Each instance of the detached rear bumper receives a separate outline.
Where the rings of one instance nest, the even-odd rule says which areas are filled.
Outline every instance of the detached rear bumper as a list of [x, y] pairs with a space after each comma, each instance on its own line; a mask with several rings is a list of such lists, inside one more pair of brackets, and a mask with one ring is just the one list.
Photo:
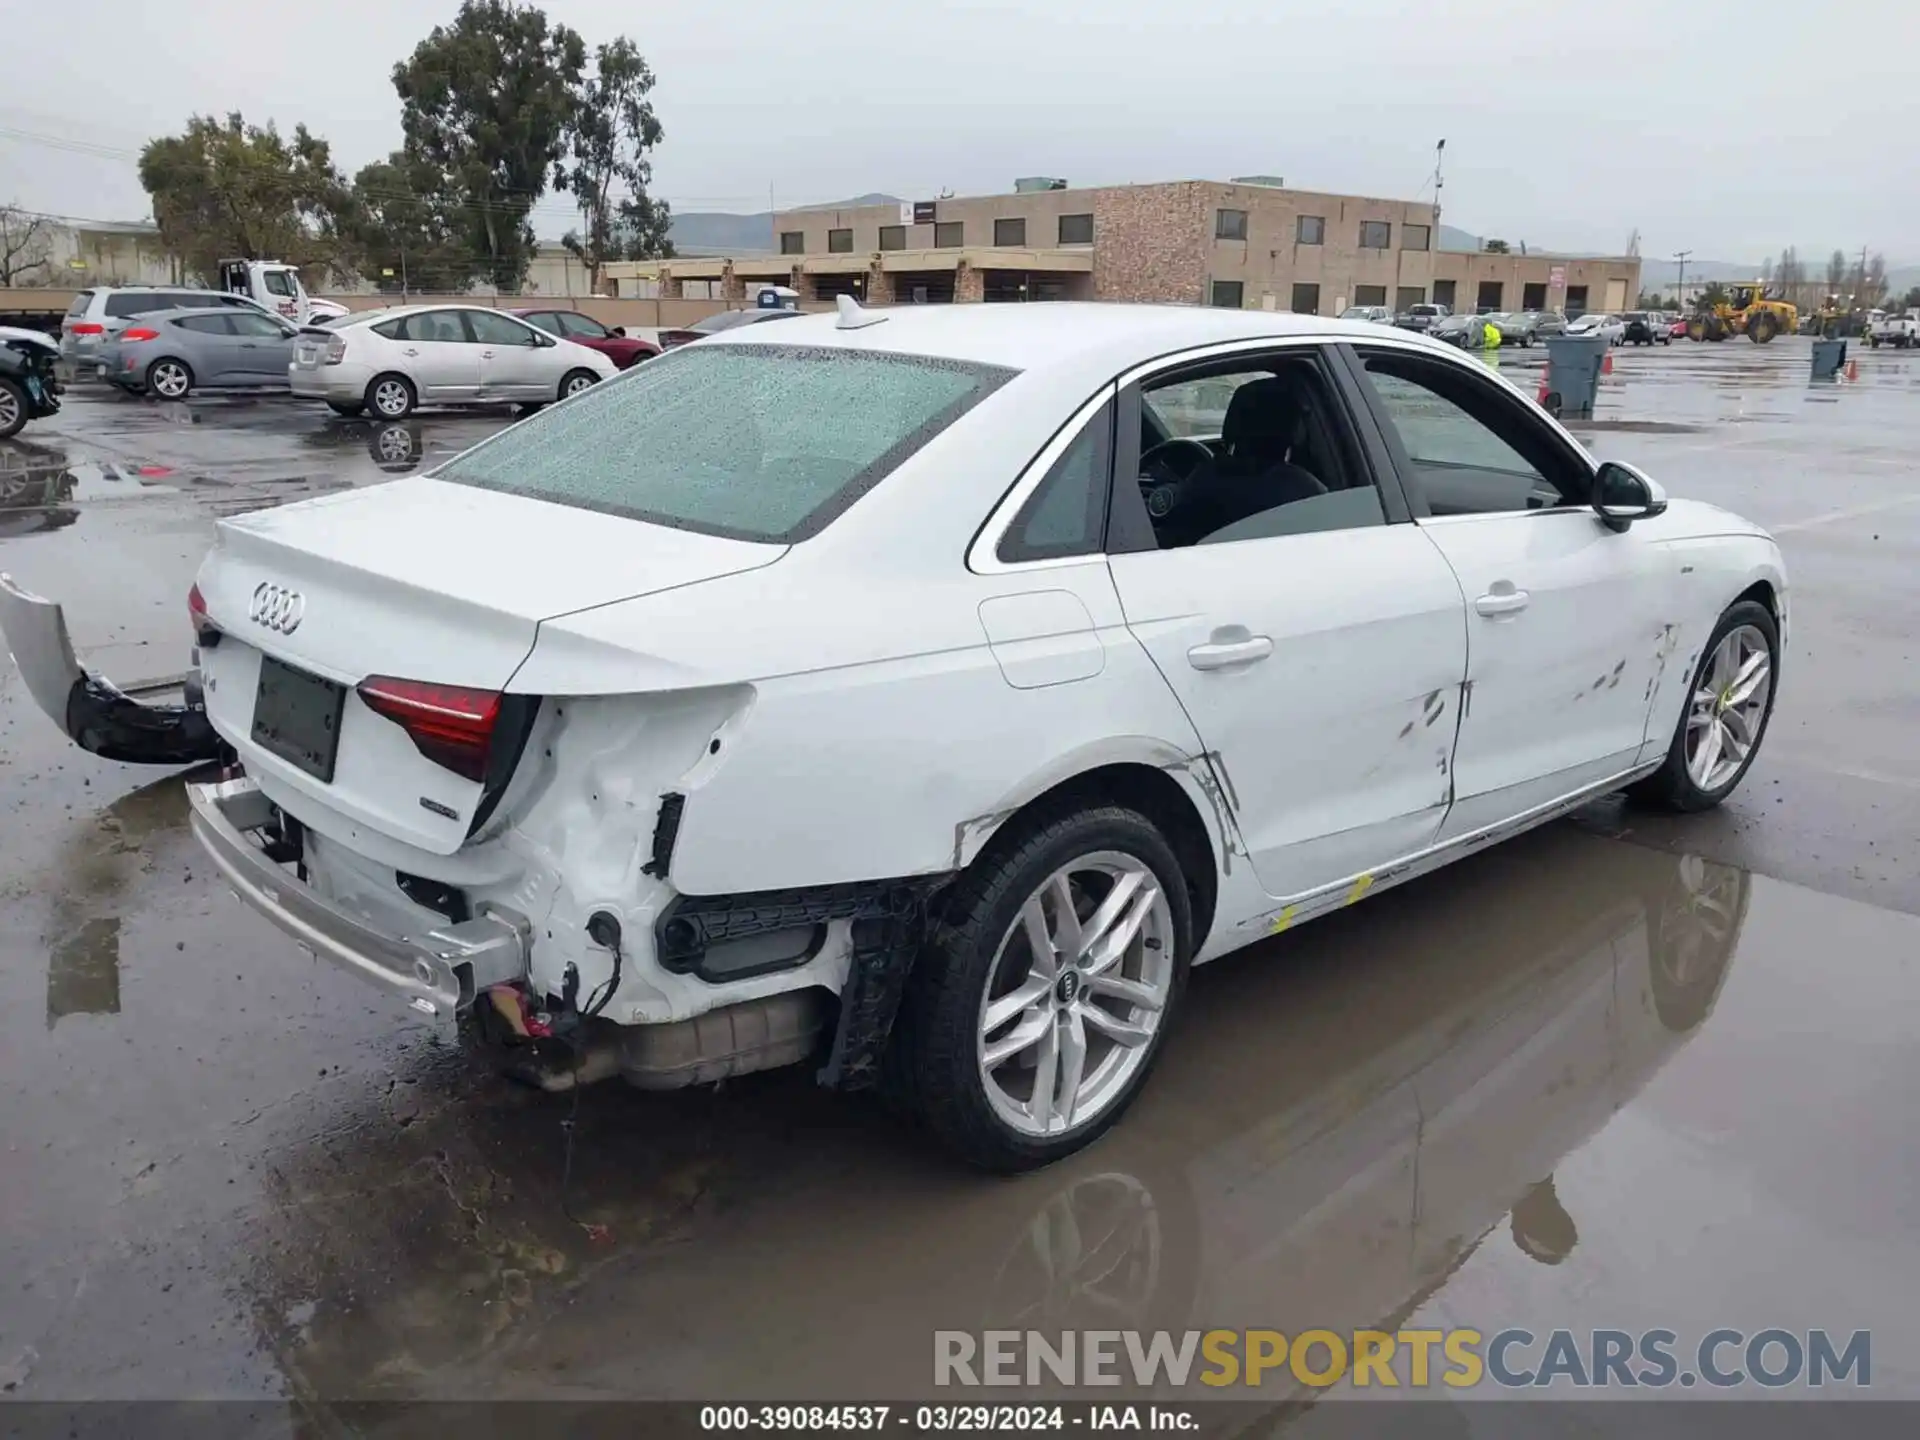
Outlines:
[[379, 931], [309, 888], [248, 836], [277, 828], [277, 814], [254, 780], [244, 779], [187, 785], [193, 832], [242, 900], [314, 954], [401, 999], [416, 1016], [433, 1021], [450, 1019], [491, 985], [525, 980], [531, 928], [521, 917], [497, 910], [414, 937]]
[[[126, 762], [183, 765], [223, 758], [228, 751], [196, 701], [194, 676], [176, 676], [124, 689], [83, 669], [77, 662], [60, 605], [21, 589], [0, 573], [0, 633], [19, 668], [28, 691], [40, 708], [80, 747], [105, 758]], [[181, 704], [145, 703], [142, 697], [156, 698], [170, 693], [181, 695]]]

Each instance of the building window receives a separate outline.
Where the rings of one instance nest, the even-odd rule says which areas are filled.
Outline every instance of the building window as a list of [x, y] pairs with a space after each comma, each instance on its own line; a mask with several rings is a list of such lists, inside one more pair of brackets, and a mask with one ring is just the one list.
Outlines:
[[934, 228], [934, 243], [936, 248], [961, 248], [964, 244], [964, 230], [962, 221], [937, 222]]
[[1313, 283], [1296, 283], [1292, 286], [1291, 309], [1294, 313], [1318, 315], [1320, 306], [1320, 285]]
[[1586, 312], [1589, 292], [1589, 286], [1581, 285], [1579, 286], [1569, 286], [1566, 291], [1565, 311], [1570, 319]]
[[1058, 222], [1058, 244], [1063, 246], [1070, 245], [1084, 245], [1093, 243], [1093, 216], [1089, 214], [1061, 215]]
[[1430, 247], [1431, 231], [1429, 225], [1408, 223], [1402, 225], [1402, 249], [1410, 251], [1428, 251]]
[[1402, 286], [1397, 288], [1395, 307], [1397, 313], [1406, 314], [1414, 305], [1425, 303], [1426, 297], [1424, 289], [1417, 286]]
[[1483, 314], [1499, 312], [1502, 308], [1504, 286], [1502, 281], [1481, 281], [1478, 286], [1476, 304], [1478, 312]]
[[780, 254], [803, 254], [805, 249], [804, 232], [798, 231], [789, 231], [780, 233]]
[[1546, 309], [1547, 287], [1544, 283], [1525, 283], [1523, 287], [1523, 297], [1522, 310], [1526, 312], [1540, 311]]
[[1391, 227], [1390, 222], [1374, 220], [1360, 222], [1358, 248], [1367, 249], [1389, 249], [1391, 241]]
[[1210, 302], [1212, 306], [1223, 308], [1243, 308], [1243, 282], [1214, 280], [1211, 285]]
[[1359, 285], [1355, 287], [1354, 304], [1361, 306], [1385, 306], [1387, 293], [1385, 285]]
[[1316, 215], [1301, 215], [1297, 217], [1296, 234], [1296, 243], [1308, 245], [1320, 245], [1324, 244], [1325, 217]]
[[1216, 239], [1243, 241], [1247, 240], [1247, 212], [1243, 210], [1221, 209], [1216, 212]]
[[879, 233], [879, 249], [883, 251], [906, 249], [906, 227], [902, 225], [880, 226]]
[[1024, 218], [1001, 218], [994, 221], [993, 242], [996, 247], [1023, 247], [1026, 242], [1026, 222]]
[[1457, 281], [1450, 279], [1436, 279], [1432, 287], [1433, 303], [1448, 307], [1451, 313], [1455, 303]]
[[833, 253], [850, 253], [853, 248], [853, 232], [850, 228], [828, 230], [828, 252]]

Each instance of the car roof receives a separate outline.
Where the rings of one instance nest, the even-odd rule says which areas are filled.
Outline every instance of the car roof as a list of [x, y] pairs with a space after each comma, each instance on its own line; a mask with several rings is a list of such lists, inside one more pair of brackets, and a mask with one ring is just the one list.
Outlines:
[[1059, 302], [1023, 304], [962, 304], [897, 306], [869, 310], [884, 322], [840, 330], [834, 314], [805, 314], [777, 326], [744, 325], [710, 336], [702, 345], [818, 346], [913, 354], [1027, 370], [1084, 359], [1089, 353], [1137, 353], [1140, 359], [1220, 342], [1305, 336], [1377, 341], [1382, 333], [1378, 326], [1289, 313], [1177, 305]]
[[[135, 318], [144, 321], [190, 317], [202, 317], [227, 313], [223, 307], [185, 306], [143, 312]], [[285, 319], [263, 309], [259, 309], [255, 313], [264, 314], [276, 319]], [[290, 326], [292, 321], [286, 321]]]

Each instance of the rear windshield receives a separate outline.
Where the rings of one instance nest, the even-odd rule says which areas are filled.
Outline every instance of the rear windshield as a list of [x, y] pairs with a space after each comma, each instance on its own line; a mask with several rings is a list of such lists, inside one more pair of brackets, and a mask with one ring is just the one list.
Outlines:
[[701, 532], [754, 541], [797, 541], [816, 533], [861, 495], [1016, 372], [931, 358], [821, 348], [730, 344], [685, 346], [506, 431], [436, 471], [438, 478]]
[[189, 302], [167, 297], [163, 307], [162, 297], [152, 292], [138, 291], [123, 291], [111, 294], [107, 297], [104, 308], [105, 315], [114, 318], [124, 318], [152, 311], [161, 308], [173, 308]]

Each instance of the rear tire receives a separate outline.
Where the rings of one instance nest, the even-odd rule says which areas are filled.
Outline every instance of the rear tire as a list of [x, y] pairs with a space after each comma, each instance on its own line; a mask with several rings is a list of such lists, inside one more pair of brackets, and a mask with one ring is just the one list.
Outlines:
[[[1765, 605], [1746, 599], [1727, 608], [1715, 626], [1692, 675], [1667, 758], [1657, 772], [1627, 788], [1633, 801], [1676, 812], [1696, 812], [1717, 806], [1736, 789], [1759, 752], [1777, 695], [1779, 636], [1776, 620]], [[1729, 703], [1755, 675], [1766, 691], [1757, 704]], [[1764, 666], [1743, 677], [1744, 662], [1763, 652]], [[1709, 729], [1718, 729], [1709, 760], [1702, 750]], [[1746, 745], [1737, 757], [1724, 754], [1725, 746]], [[1733, 650], [1731, 662], [1722, 652]]]
[[19, 432], [27, 422], [29, 407], [28, 396], [22, 387], [10, 379], [0, 377], [0, 440], [8, 439]]
[[565, 400], [592, 387], [600, 378], [593, 372], [582, 369], [572, 371], [563, 377], [557, 391], [556, 400]]
[[147, 369], [145, 383], [148, 392], [158, 398], [171, 401], [184, 400], [191, 392], [195, 383], [192, 371], [184, 362], [168, 357], [153, 362]]
[[1778, 318], [1770, 311], [1761, 311], [1749, 317], [1746, 328], [1747, 336], [1753, 344], [1768, 344], [1778, 333], [1779, 325]]
[[417, 393], [411, 381], [405, 377], [394, 373], [385, 373], [374, 378], [369, 384], [365, 393], [363, 404], [382, 420], [401, 420], [411, 415], [417, 404]]
[[339, 416], [350, 418], [357, 417], [363, 414], [366, 407], [364, 403], [348, 403], [327, 401], [328, 407]]
[[[970, 1163], [991, 1171], [1018, 1172], [1049, 1164], [1092, 1143], [1121, 1117], [1150, 1075], [1183, 991], [1191, 951], [1191, 910], [1182, 868], [1158, 828], [1135, 810], [1108, 805], [1062, 810], [996, 839], [942, 900], [925, 950], [914, 967], [886, 1060], [893, 1087], [941, 1142]], [[1110, 967], [1099, 964], [1102, 904], [1124, 886], [1116, 914], [1138, 923], [1120, 927], [1126, 946]], [[1027, 1003], [994, 1022], [986, 1007], [1030, 992]], [[1033, 1038], [995, 1062], [989, 1040], [1008, 1045], [1023, 1034]], [[1032, 921], [1045, 933], [1049, 954], [1037, 963]], [[1063, 925], [1062, 893], [1072, 896], [1074, 917]], [[1077, 1049], [1080, 1084], [1071, 1086]]]

